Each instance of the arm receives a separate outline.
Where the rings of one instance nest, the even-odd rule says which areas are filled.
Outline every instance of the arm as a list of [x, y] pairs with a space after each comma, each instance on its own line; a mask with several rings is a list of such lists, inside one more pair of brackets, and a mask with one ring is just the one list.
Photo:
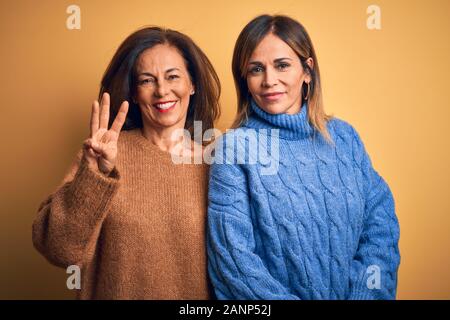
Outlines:
[[215, 163], [211, 166], [209, 190], [209, 199], [207, 237], [208, 271], [218, 299], [299, 299], [291, 293], [280, 282], [273, 278], [261, 259], [255, 252], [255, 242], [253, 231], [247, 185], [247, 180], [243, 171], [238, 165], [222, 164]]
[[60, 187], [44, 201], [41, 204], [32, 227], [32, 237], [35, 248], [53, 264], [58, 266], [65, 267], [74, 264], [80, 266], [92, 258], [101, 225], [109, 209], [109, 205], [119, 186], [119, 174], [115, 168], [108, 176], [91, 168], [82, 157], [80, 152]]
[[119, 174], [115, 166], [117, 155], [117, 142], [128, 111], [128, 103], [124, 100], [109, 130], [108, 128], [110, 103], [109, 93], [103, 93], [100, 109], [99, 101], [94, 102], [92, 106], [90, 138], [85, 141], [83, 147], [71, 169], [65, 178], [62, 185], [40, 205], [32, 230], [33, 243], [37, 250], [47, 258], [53, 264], [64, 267], [75, 264], [80, 267], [91, 259], [93, 255], [102, 223], [108, 211], [113, 198], [119, 187]]
[[395, 299], [397, 283], [397, 272], [400, 261], [400, 257], [398, 245], [399, 237], [399, 224], [395, 212], [395, 203], [390, 189], [382, 177], [372, 167], [371, 161], [357, 132], [353, 130], [354, 138], [353, 142], [354, 158], [359, 166], [363, 177], [363, 184], [361, 189], [365, 198], [365, 208], [364, 223], [357, 251], [351, 264], [350, 299]]

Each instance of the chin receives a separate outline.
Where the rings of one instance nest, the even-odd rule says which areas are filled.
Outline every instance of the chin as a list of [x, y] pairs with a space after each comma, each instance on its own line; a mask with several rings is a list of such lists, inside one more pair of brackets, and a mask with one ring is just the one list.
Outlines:
[[[171, 127], [179, 123], [183, 117], [182, 116], [179, 111], [180, 110], [172, 110], [166, 113], [161, 113], [157, 111], [153, 110], [147, 111], [147, 112], [145, 116], [146, 120], [149, 124], [155, 125], [159, 127]], [[143, 113], [143, 117], [144, 119], [144, 115]]]
[[288, 108], [288, 107], [278, 103], [272, 103], [268, 104], [264, 104], [260, 105], [261, 109], [262, 109], [268, 113], [273, 114], [282, 114], [287, 112]]
[[162, 119], [158, 119], [153, 122], [155, 122], [161, 127], [171, 127], [177, 125], [180, 121], [181, 120], [177, 117], [169, 117], [171, 118]]

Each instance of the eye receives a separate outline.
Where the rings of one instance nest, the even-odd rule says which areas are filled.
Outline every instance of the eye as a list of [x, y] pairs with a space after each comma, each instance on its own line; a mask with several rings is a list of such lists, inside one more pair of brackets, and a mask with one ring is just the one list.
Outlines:
[[179, 76], [175, 74], [171, 75], [169, 75], [168, 78], [170, 80], [174, 80], [179, 78]]
[[290, 68], [290, 64], [286, 63], [281, 63], [277, 65], [277, 68], [280, 70], [284, 70], [288, 68], [289, 66]]
[[260, 72], [264, 71], [263, 67], [261, 66], [255, 66], [251, 68], [250, 67], [249, 73], [254, 74], [260, 73]]
[[155, 81], [155, 79], [151, 78], [145, 78], [147, 79], [143, 79], [138, 82], [139, 85], [144, 85], [153, 84]]

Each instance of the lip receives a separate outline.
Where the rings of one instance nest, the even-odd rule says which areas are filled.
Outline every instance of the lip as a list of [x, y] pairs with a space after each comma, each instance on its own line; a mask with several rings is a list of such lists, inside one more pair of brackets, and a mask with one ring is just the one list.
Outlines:
[[[163, 113], [169, 112], [170, 110], [174, 109], [175, 106], [177, 102], [177, 100], [169, 100], [167, 101], [158, 101], [152, 104], [152, 107], [156, 109], [158, 112]], [[166, 104], [168, 103], [172, 103], [172, 106], [168, 107], [170, 108], [164, 109], [159, 108], [155, 105], [162, 104]]]
[[263, 98], [269, 101], [275, 101], [279, 99], [283, 96], [284, 92], [271, 92], [262, 95]]

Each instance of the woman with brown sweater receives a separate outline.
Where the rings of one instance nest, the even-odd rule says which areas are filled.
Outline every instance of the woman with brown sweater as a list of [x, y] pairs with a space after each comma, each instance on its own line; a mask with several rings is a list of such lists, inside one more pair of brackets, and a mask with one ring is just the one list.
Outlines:
[[194, 121], [201, 121], [203, 132], [211, 128], [219, 113], [220, 82], [209, 60], [190, 38], [178, 32], [150, 26], [131, 34], [119, 47], [103, 77], [99, 96], [102, 101], [92, 104], [91, 133], [60, 187], [41, 204], [33, 226], [33, 242], [37, 250], [53, 264], [63, 267], [76, 264], [81, 270], [81, 289], [76, 292], [79, 299], [209, 299], [210, 293], [207, 278], [205, 243], [205, 224], [207, 201], [208, 166], [204, 164], [174, 163], [174, 157], [193, 157], [192, 152], [198, 145], [190, 139], [173, 140], [175, 131], [184, 129], [192, 133]]

